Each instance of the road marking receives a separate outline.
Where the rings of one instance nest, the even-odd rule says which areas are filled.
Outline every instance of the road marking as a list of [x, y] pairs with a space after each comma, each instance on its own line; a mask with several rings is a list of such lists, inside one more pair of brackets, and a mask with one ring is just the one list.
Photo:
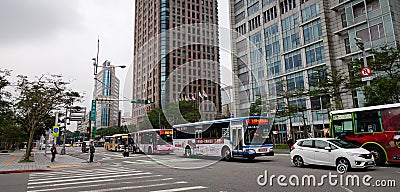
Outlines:
[[62, 172], [58, 172], [46, 174], [38, 175], [30, 177], [28, 178], [33, 179], [35, 179], [39, 177], [44, 178], [42, 177], [54, 178], [55, 176], [60, 177], [66, 176], [70, 177], [72, 175], [76, 176], [89, 174], [102, 173], [110, 173], [110, 174], [114, 173], [118, 173], [127, 172], [127, 173], [135, 171], [135, 169], [124, 170], [120, 169], [114, 170], [108, 170], [106, 169], [93, 171], [89, 170], [82, 170], [78, 172], [68, 172], [66, 173]]
[[[87, 179], [103, 179], [112, 178], [121, 177], [121, 175], [113, 175], [109, 176], [102, 176], [86, 178]], [[33, 185], [44, 184], [58, 182], [58, 180], [49, 180], [47, 181], [38, 182], [28, 183], [28, 185]], [[124, 177], [129, 176], [141, 175], [146, 174], [152, 174], [149, 172], [145, 172], [147, 173], [137, 173], [127, 174], [123, 175]], [[80, 178], [78, 179], [67, 179], [61, 180], [64, 182], [76, 181], [83, 180]]]
[[276, 154], [276, 153], [273, 155], [278, 156], [290, 156], [290, 154]]
[[177, 184], [185, 184], [188, 182], [182, 181], [177, 181], [179, 182], [169, 183], [162, 183], [149, 185], [133, 186], [121, 187], [117, 188], [113, 188], [97, 190], [81, 191], [82, 192], [100, 192], [117, 191], [126, 190], [142, 188], [155, 187], [159, 186], [163, 186]]
[[[138, 179], [138, 177], [131, 177], [129, 178], [124, 178], [110, 179], [100, 180], [88, 181], [84, 181], [69, 183], [62, 183], [45, 185], [35, 186], [29, 186], [26, 188], [30, 189], [39, 188], [50, 187], [54, 188], [53, 187], [69, 185], [79, 185], [82, 187], [81, 183], [82, 184], [94, 183], [105, 182], [109, 182], [113, 181], [113, 183], [115, 183], [114, 181], [116, 181], [132, 179]], [[135, 181], [136, 182], [147, 182], [162, 181], [171, 180], [174, 178], [164, 178], [162, 179], [153, 179], [149, 180]], [[144, 177], [141, 178], [152, 177], [154, 176], [152, 176], [146, 176]], [[131, 184], [132, 182], [123, 182], [127, 184], [129, 183]], [[122, 182], [118, 182], [118, 183], [122, 183]], [[158, 175], [161, 176], [163, 175]], [[83, 187], [85, 187], [84, 185]]]
[[150, 191], [153, 192], [170, 192], [185, 191], [190, 190], [201, 189], [205, 189], [208, 187], [200, 186], [195, 186], [191, 187], [186, 187], [182, 188], [168, 189], [164, 190]]
[[348, 192], [353, 192], [353, 191], [345, 187], [341, 186], [341, 188], [342, 188]]
[[[101, 183], [103, 184], [90, 185], [80, 186], [82, 185], [76, 186], [72, 186], [60, 188], [56, 188], [44, 189], [39, 190], [27, 191], [28, 192], [34, 192], [51, 191], [64, 190], [69, 189], [86, 188], [102, 186], [106, 186], [110, 184], [108, 183]], [[163, 175], [150, 175], [148, 176], [135, 177], [125, 178], [119, 178], [118, 180], [136, 179], [139, 179], [153, 177], [159, 177]], [[130, 183], [132, 183], [133, 182], [128, 182]], [[127, 182], [123, 182], [126, 183], [128, 183]], [[43, 186], [38, 186], [41, 187]]]
[[39, 181], [48, 180], [50, 179], [54, 181], [55, 180], [69, 179], [76, 178], [87, 177], [92, 176], [96, 176], [100, 173], [101, 174], [114, 175], [119, 174], [132, 173], [143, 172], [141, 171], [121, 171], [117, 172], [112, 172], [114, 173], [106, 172], [97, 172], [93, 173], [83, 174], [61, 177], [55, 177], [53, 176], [44, 178], [36, 179], [29, 179], [30, 182], [35, 182]]
[[10, 165], [10, 164], [14, 163], [14, 162], [18, 157], [19, 156], [14, 156], [6, 162], [6, 165]]

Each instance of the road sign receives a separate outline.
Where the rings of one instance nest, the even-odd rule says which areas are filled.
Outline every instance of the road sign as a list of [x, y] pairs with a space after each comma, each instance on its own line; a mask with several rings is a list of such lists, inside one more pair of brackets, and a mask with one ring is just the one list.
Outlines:
[[372, 75], [372, 69], [370, 67], [366, 66], [364, 67], [360, 70], [360, 73], [363, 78], [364, 77], [368, 77]]
[[92, 100], [92, 104], [91, 108], [90, 119], [92, 121], [96, 121], [96, 100]]
[[367, 77], [363, 77], [362, 79], [363, 83], [365, 81], [370, 81], [374, 79], [376, 77], [374, 76], [369, 76]]
[[52, 135], [54, 137], [59, 137], [59, 126], [53, 126], [53, 130]]

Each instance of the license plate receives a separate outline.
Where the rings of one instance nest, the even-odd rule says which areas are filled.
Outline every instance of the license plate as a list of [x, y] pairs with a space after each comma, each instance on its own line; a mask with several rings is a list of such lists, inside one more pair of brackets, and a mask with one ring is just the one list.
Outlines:
[[259, 149], [259, 152], [264, 152], [268, 151], [268, 148], [263, 148]]
[[368, 161], [367, 164], [369, 165], [373, 165], [375, 163], [372, 161]]

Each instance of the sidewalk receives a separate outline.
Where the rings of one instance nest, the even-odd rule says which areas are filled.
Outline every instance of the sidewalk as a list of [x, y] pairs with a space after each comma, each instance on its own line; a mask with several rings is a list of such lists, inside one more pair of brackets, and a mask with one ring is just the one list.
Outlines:
[[20, 151], [15, 151], [10, 153], [6, 153], [0, 154], [0, 174], [12, 173], [31, 172], [47, 171], [51, 171], [58, 168], [72, 167], [81, 166], [95, 166], [100, 164], [98, 163], [87, 163], [87, 160], [81, 159], [67, 154], [63, 155], [57, 154], [54, 162], [51, 162], [51, 153], [45, 155], [44, 151], [34, 150], [31, 152], [34, 157], [34, 162], [20, 163], [18, 161], [22, 160], [25, 153], [25, 149]]

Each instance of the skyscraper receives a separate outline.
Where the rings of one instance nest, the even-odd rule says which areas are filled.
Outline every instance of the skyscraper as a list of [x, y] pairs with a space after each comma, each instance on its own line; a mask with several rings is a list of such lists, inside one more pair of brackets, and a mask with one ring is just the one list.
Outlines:
[[[293, 125], [295, 131], [301, 131], [305, 125], [310, 125], [316, 135], [321, 135], [323, 127], [327, 127], [329, 122], [327, 112], [329, 103], [336, 103], [330, 95], [314, 97], [304, 96], [287, 98], [287, 95], [299, 90], [308, 90], [313, 76], [318, 76], [320, 67], [324, 67], [329, 71], [339, 71], [346, 75], [349, 75], [348, 63], [356, 59], [360, 59], [364, 56], [356, 43], [356, 38], [360, 39], [369, 57], [368, 51], [385, 45], [392, 46], [398, 45], [399, 39], [398, 35], [400, 10], [393, 0], [334, 0], [330, 1], [322, 0], [237, 0], [230, 1], [232, 36], [232, 52], [233, 72], [237, 78], [234, 82], [236, 115], [240, 116], [249, 114], [250, 103], [261, 97], [267, 114], [275, 115], [275, 110], [289, 106], [296, 106], [303, 111], [288, 118], [276, 118], [274, 122], [284, 134], [288, 127]], [[343, 108], [362, 107], [364, 99], [361, 91], [347, 91], [335, 99], [342, 101]]]
[[202, 119], [213, 119], [220, 115], [221, 108], [220, 97], [220, 72], [218, 38], [218, 29], [217, 25], [218, 21], [217, 0], [158, 0], [154, 1], [136, 0], [135, 5], [134, 52], [133, 73], [133, 99], [146, 100], [151, 100], [152, 104], [135, 103], [132, 108], [133, 124], [137, 124], [143, 121], [146, 112], [154, 107], [161, 107], [173, 102], [177, 102], [181, 100], [195, 100], [203, 113]]
[[94, 93], [94, 99], [98, 100], [96, 101], [96, 125], [97, 129], [105, 128], [107, 127], [114, 126], [114, 127], [118, 126], [119, 110], [119, 80], [116, 76], [115, 71], [115, 67], [111, 65], [109, 61], [105, 61], [101, 67], [102, 70], [96, 74], [96, 81]]

